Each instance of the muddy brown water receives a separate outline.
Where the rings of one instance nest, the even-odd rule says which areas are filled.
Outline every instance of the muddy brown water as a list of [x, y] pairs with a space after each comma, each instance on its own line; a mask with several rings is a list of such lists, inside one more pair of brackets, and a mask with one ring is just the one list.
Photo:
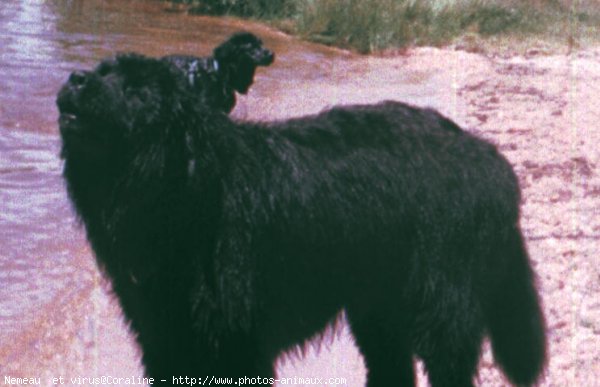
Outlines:
[[[118, 308], [105, 294], [106, 285], [99, 274], [80, 227], [67, 199], [61, 175], [62, 164], [58, 156], [60, 145], [57, 126], [56, 93], [71, 71], [92, 68], [101, 59], [119, 52], [133, 51], [153, 56], [179, 53], [209, 55], [213, 47], [232, 33], [241, 30], [252, 31], [261, 37], [267, 46], [276, 52], [276, 63], [267, 69], [260, 69], [247, 103], [239, 105], [233, 113], [239, 117], [260, 118], [286, 117], [291, 113], [286, 108], [270, 109], [263, 101], [273, 101], [285, 93], [294, 101], [294, 89], [319, 85], [330, 85], [331, 101], [361, 102], [362, 95], [352, 92], [353, 82], [347, 82], [344, 88], [336, 88], [339, 79], [360, 79], [369, 62], [350, 53], [303, 42], [257, 24], [231, 19], [187, 15], [163, 2], [147, 0], [129, 1], [2, 0], [0, 7], [0, 340], [0, 376], [43, 377], [42, 384], [57, 376], [78, 376], [84, 371], [96, 376], [108, 372], [131, 375], [142, 372], [124, 323], [114, 328], [105, 321], [120, 321]], [[436, 88], [434, 76], [416, 71], [406, 81], [402, 92], [414, 102], [437, 106], [436, 100], [428, 100]], [[318, 97], [295, 102], [304, 114], [322, 109], [323, 102]], [[383, 90], [392, 86], [390, 79], [378, 76], [372, 80]], [[355, 354], [354, 363], [344, 360], [345, 367], [351, 368], [360, 363]], [[346, 355], [334, 352], [333, 357], [346, 359]], [[131, 359], [131, 363], [124, 364], [122, 359]]]

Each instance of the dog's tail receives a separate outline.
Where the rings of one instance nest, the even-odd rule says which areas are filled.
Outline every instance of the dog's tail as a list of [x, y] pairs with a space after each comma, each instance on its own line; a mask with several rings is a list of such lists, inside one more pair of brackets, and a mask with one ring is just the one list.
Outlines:
[[544, 369], [546, 361], [546, 348], [545, 323], [534, 282], [534, 275], [530, 267], [528, 256], [520, 230], [515, 226], [507, 242], [498, 253], [504, 255], [500, 260], [507, 263], [497, 283], [496, 289], [489, 293], [489, 298], [485, 304], [485, 316], [495, 359], [512, 382], [518, 385], [528, 386], [534, 384]]

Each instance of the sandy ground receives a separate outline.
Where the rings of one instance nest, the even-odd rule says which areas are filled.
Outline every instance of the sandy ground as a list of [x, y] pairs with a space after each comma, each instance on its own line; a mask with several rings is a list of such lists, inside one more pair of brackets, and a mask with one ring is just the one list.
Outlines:
[[[437, 108], [467, 129], [497, 144], [514, 166], [521, 181], [524, 196], [522, 223], [533, 263], [537, 272], [548, 327], [549, 361], [541, 386], [600, 386], [600, 269], [598, 254], [600, 250], [600, 178], [596, 167], [600, 164], [600, 49], [588, 49], [570, 55], [494, 58], [447, 49], [421, 48], [398, 57], [382, 58], [366, 57], [338, 60], [315, 66], [315, 80], [295, 79], [292, 72], [287, 78], [259, 78], [249, 96], [241, 98], [234, 113], [238, 118], [273, 119], [312, 113], [331, 105], [392, 99]], [[50, 306], [51, 314], [61, 314], [58, 318], [45, 318], [30, 335], [29, 353], [0, 353], [5, 373], [14, 376], [42, 376], [43, 382], [61, 375], [106, 375], [121, 376], [142, 375], [138, 352], [121, 318], [118, 306], [107, 294], [106, 285], [93, 265], [89, 250], [81, 251], [81, 277], [90, 287]], [[283, 357], [278, 366], [281, 377], [343, 377], [348, 386], [364, 386], [364, 366], [346, 327], [328, 337], [318, 349], [310, 347], [305, 356], [292, 355]], [[508, 386], [495, 367], [487, 348], [481, 362], [478, 386]], [[47, 321], [60, 321], [61, 327], [44, 327]], [[426, 385], [420, 372], [420, 385]]]

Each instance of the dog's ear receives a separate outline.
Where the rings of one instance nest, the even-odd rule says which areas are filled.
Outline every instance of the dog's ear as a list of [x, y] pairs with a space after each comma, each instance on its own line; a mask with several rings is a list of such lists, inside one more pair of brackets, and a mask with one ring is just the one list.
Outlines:
[[238, 66], [234, 70], [230, 72], [230, 77], [229, 81], [232, 88], [242, 94], [246, 94], [252, 84], [254, 80], [254, 76], [256, 67], [254, 66]]
[[231, 39], [218, 46], [213, 50], [213, 56], [219, 63], [219, 65], [225, 66], [235, 59], [237, 55], [237, 45], [233, 44]]
[[147, 58], [138, 54], [133, 53], [117, 54], [116, 60], [118, 64], [120, 72], [129, 80], [140, 80], [147, 76], [150, 73], [155, 73], [155, 64]]

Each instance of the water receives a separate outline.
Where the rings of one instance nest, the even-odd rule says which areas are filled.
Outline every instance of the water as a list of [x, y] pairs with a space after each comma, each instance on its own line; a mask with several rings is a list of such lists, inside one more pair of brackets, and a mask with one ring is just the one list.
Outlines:
[[39, 303], [47, 302], [56, 289], [52, 289], [52, 279], [68, 270], [67, 260], [68, 248], [54, 238], [55, 230], [64, 229], [69, 226], [69, 216], [60, 216], [69, 212], [60, 189], [59, 166], [56, 156], [57, 141], [53, 136], [4, 130], [0, 139], [0, 151], [2, 155], [0, 162], [0, 200], [2, 207], [1, 227], [2, 231], [2, 250], [0, 258], [0, 280], [3, 285], [0, 290], [0, 338], [15, 332], [11, 328], [26, 310], [35, 308]]

